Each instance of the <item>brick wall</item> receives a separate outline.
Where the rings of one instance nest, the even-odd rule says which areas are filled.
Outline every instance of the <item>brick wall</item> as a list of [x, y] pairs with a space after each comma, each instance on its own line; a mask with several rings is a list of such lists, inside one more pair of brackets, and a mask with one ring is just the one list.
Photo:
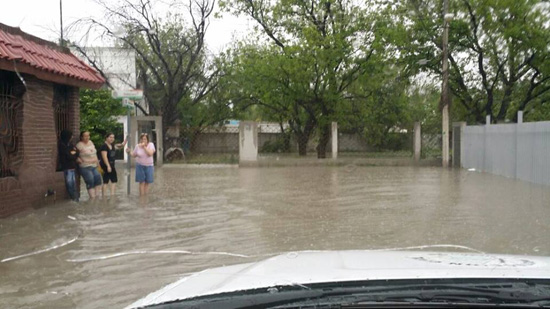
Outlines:
[[22, 191], [20, 182], [15, 178], [11, 177], [0, 179], [0, 218], [5, 217], [24, 209], [28, 207]]
[[[57, 159], [57, 143], [53, 105], [53, 84], [28, 75], [23, 75], [27, 85], [22, 112], [22, 137], [20, 141], [23, 154], [23, 162], [19, 168], [17, 177], [4, 178], [0, 179], [0, 217], [5, 217], [31, 207], [37, 208], [46, 205], [45, 195], [48, 189], [56, 190], [58, 200], [66, 198], [67, 194], [65, 189], [63, 173], [55, 171]], [[78, 136], [79, 126], [79, 97], [77, 88], [70, 88], [70, 116], [71, 122], [70, 126], [76, 136]]]

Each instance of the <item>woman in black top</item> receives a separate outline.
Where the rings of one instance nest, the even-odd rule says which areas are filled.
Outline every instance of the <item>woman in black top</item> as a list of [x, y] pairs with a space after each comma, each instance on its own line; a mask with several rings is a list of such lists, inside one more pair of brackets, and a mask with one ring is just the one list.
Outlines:
[[113, 196], [115, 191], [115, 184], [118, 180], [116, 171], [115, 166], [115, 161], [116, 149], [121, 149], [126, 145], [127, 141], [126, 139], [120, 144], [114, 144], [115, 137], [113, 133], [110, 133], [105, 136], [105, 143], [100, 147], [99, 152], [100, 157], [99, 159], [101, 167], [104, 172], [103, 177], [103, 197], [105, 194], [109, 181], [111, 182], [110, 187], [110, 195]]
[[79, 202], [79, 191], [77, 187], [76, 182], [77, 176], [75, 176], [76, 167], [77, 167], [76, 161], [79, 155], [78, 150], [75, 146], [71, 141], [73, 135], [71, 130], [63, 130], [60, 135], [60, 139], [58, 145], [59, 164], [64, 173], [65, 181], [68, 194], [70, 198], [74, 201]]

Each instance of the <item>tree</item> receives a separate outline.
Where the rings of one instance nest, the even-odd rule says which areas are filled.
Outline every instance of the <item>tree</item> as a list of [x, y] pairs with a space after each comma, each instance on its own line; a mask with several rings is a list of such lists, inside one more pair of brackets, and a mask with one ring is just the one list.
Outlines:
[[230, 62], [226, 64], [227, 70], [224, 80], [237, 113], [241, 114], [252, 108], [262, 120], [284, 123], [288, 122], [299, 143], [299, 155], [305, 155], [307, 143], [314, 130], [317, 121], [314, 106], [312, 106], [313, 98], [309, 97], [308, 84], [310, 77], [307, 68], [300, 63], [299, 59], [288, 59], [273, 47], [260, 47], [253, 45], [245, 45], [237, 49]]
[[383, 50], [382, 37], [377, 35], [378, 30], [370, 20], [371, 16], [367, 8], [347, 0], [312, 0], [307, 2], [294, 0], [287, 0], [272, 2], [257, 0], [230, 0], [220, 2], [221, 7], [236, 15], [245, 15], [256, 21], [258, 28], [254, 41], [264, 43], [246, 44], [237, 47], [234, 65], [238, 68], [233, 73], [240, 87], [234, 101], [261, 105], [275, 119], [288, 122], [299, 143], [299, 155], [306, 155], [306, 144], [315, 130], [319, 130], [318, 158], [325, 158], [327, 143], [330, 137], [330, 123], [334, 120], [351, 84], [360, 76], [366, 74], [369, 61], [376, 49]]
[[402, 66], [397, 64], [389, 59], [384, 60], [381, 56], [375, 54], [368, 70], [369, 74], [365, 74], [359, 78], [349, 87], [346, 98], [337, 115], [338, 125], [341, 132], [360, 134], [367, 140], [369, 144], [379, 150], [401, 150], [399, 141], [403, 141], [406, 134], [401, 134], [404, 130], [411, 131], [414, 121], [422, 121], [429, 118], [429, 112], [433, 107], [425, 94], [417, 95], [421, 87], [411, 82]]
[[169, 14], [164, 19], [156, 15], [153, 7], [160, 6], [164, 3], [160, 1], [155, 2], [143, 0], [127, 0], [119, 1], [117, 6], [104, 1], [98, 0], [106, 12], [106, 21], [101, 21], [92, 19], [90, 24], [101, 29], [106, 36], [114, 38], [124, 47], [133, 49], [137, 55], [138, 77], [143, 88], [145, 97], [149, 105], [151, 114], [163, 116], [163, 133], [165, 145], [169, 145], [167, 133], [168, 128], [183, 118], [181, 114], [181, 110], [194, 110], [193, 106], [200, 104], [215, 87], [217, 82], [218, 72], [207, 56], [204, 43], [204, 39], [208, 25], [208, 20], [213, 10], [214, 2], [209, 0], [189, 1], [185, 4], [177, 1], [170, 4], [170, 9], [183, 12], [185, 10], [189, 19], [185, 19], [182, 13]]
[[[451, 10], [455, 16], [450, 25], [449, 47], [450, 51], [450, 89], [459, 104], [456, 108], [465, 121], [483, 123], [486, 115], [490, 115], [494, 122], [514, 120], [517, 110], [524, 110], [527, 116], [535, 106], [543, 105], [547, 102], [550, 88], [550, 67], [549, 63], [550, 52], [547, 47], [550, 37], [547, 24], [550, 10], [541, 0], [514, 1], [510, 0], [499, 1], [461, 0], [452, 2]], [[442, 15], [440, 1], [433, 0], [427, 1], [409, 0], [396, 3], [394, 12], [396, 20], [405, 21], [410, 24], [405, 31], [410, 40], [401, 43], [402, 59], [412, 67], [439, 75], [441, 72], [440, 59]], [[420, 59], [427, 62], [423, 68], [416, 65]]]
[[[122, 106], [121, 100], [113, 99], [109, 90], [100, 90], [80, 89], [80, 126], [82, 131], [86, 130], [90, 132], [90, 138], [96, 146], [103, 144], [105, 135], [108, 133], [114, 133], [119, 126], [116, 120], [116, 116], [125, 115], [126, 113], [126, 108]], [[75, 137], [77, 137], [79, 133], [78, 132], [74, 132]], [[121, 138], [120, 136], [116, 138]]]

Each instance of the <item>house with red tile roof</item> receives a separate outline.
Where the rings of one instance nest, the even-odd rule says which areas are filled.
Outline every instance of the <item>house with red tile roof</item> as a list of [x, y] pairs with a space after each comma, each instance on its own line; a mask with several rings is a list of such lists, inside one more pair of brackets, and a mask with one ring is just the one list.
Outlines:
[[55, 191], [55, 199], [60, 200], [67, 196], [64, 181], [63, 172], [57, 170], [57, 143], [61, 130], [68, 129], [72, 131], [75, 138], [79, 136], [79, 91], [81, 87], [95, 89], [101, 88], [105, 81], [95, 70], [72, 54], [69, 49], [28, 34], [16, 28], [0, 24], [0, 217], [5, 217], [26, 209], [40, 207], [51, 202], [51, 193]]

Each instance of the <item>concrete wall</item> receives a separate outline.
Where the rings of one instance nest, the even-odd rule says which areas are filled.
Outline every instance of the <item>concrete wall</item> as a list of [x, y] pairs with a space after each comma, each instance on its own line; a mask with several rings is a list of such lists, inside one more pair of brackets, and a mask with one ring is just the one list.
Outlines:
[[[194, 142], [193, 152], [206, 154], [207, 153], [239, 153], [239, 133], [203, 133], [198, 136]], [[276, 141], [280, 136], [280, 134], [274, 133], [258, 133], [259, 152], [261, 151], [264, 144], [269, 141], [272, 142]]]
[[[17, 176], [0, 178], [0, 217], [5, 217], [32, 207], [39, 207], [47, 204], [44, 196], [48, 189], [54, 189], [57, 193], [57, 200], [63, 199], [67, 196], [62, 172], [56, 172], [57, 156], [57, 141], [53, 105], [53, 83], [42, 81], [32, 76], [23, 75], [27, 86], [27, 90], [23, 97], [23, 104], [20, 118], [19, 131], [21, 135], [19, 141], [19, 150], [22, 154], [22, 160], [17, 169]], [[69, 101], [70, 127], [76, 139], [79, 134], [79, 96], [77, 88], [70, 88]]]
[[477, 170], [539, 184], [550, 185], [550, 122], [532, 122], [534, 123], [502, 124], [479, 126], [464, 126], [461, 133], [461, 166], [468, 169], [473, 168]]
[[358, 134], [353, 134], [339, 133], [338, 138], [338, 152], [364, 152], [373, 151], [373, 147], [368, 144], [367, 139], [363, 137]]
[[197, 138], [193, 141], [193, 145], [192, 149], [193, 153], [238, 153], [239, 149], [239, 133], [202, 133], [197, 136]]
[[[238, 133], [218, 132], [220, 133], [200, 133], [194, 142], [193, 149], [193, 153], [238, 153], [239, 146]], [[376, 151], [373, 147], [369, 145], [366, 139], [356, 134], [338, 133], [338, 152], [363, 152]], [[259, 151], [261, 152], [264, 144], [268, 141], [275, 141], [282, 136], [280, 133], [262, 133], [258, 133]], [[317, 143], [313, 137], [308, 143], [308, 152], [315, 152], [316, 150]], [[291, 139], [291, 152], [297, 152], [297, 144], [293, 136]], [[328, 148], [330, 151], [330, 144], [332, 140], [329, 140]]]

